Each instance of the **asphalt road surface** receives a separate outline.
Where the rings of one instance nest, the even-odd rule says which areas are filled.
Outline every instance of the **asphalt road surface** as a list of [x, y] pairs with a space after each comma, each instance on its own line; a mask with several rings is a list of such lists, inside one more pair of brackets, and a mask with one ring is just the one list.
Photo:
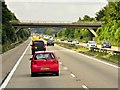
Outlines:
[[9, 75], [9, 73], [12, 69], [13, 67], [16, 63], [20, 57], [23, 53], [25, 49], [30, 41], [30, 39], [28, 39], [28, 40], [21, 44], [15, 48], [8, 51], [0, 55], [2, 60], [1, 59], [2, 65], [1, 64], [2, 68], [2, 72], [1, 70], [2, 74], [2, 76], [1, 74], [3, 80], [5, 78], [8, 73]]
[[[86, 88], [118, 88], [118, 70], [117, 66], [112, 65], [107, 63], [101, 62], [97, 60], [82, 54], [76, 53], [78, 52], [71, 51], [67, 49], [54, 45], [56, 46], [48, 46], [47, 49], [49, 51], [55, 51], [57, 57], [60, 57], [59, 61], [60, 67], [60, 74], [59, 76], [47, 75], [39, 75], [35, 77], [31, 77], [30, 72], [30, 60], [28, 60], [32, 57], [31, 52], [31, 47], [29, 46], [23, 57], [22, 56], [21, 61], [17, 68], [12, 77], [8, 83], [6, 87], [7, 88]], [[8, 66], [4, 66], [4, 69], [8, 68], [6, 67]], [[16, 56], [17, 55], [13, 56], [16, 57]], [[84, 89], [86, 90], [88, 89]], [[107, 89], [109, 90], [111, 89]]]

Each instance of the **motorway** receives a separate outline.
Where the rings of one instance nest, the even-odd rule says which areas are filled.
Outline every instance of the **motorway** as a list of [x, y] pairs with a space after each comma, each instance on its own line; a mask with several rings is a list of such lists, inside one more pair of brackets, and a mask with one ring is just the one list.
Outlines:
[[[101, 48], [101, 45], [97, 44], [97, 47], [101, 49], [104, 49], [114, 51], [120, 51], [120, 47], [115, 46], [111, 46], [111, 48]], [[87, 47], [87, 43], [78, 42], [80, 43], [75, 45], [79, 45], [82, 46]], [[62, 41], [64, 43], [68, 43], [68, 41], [64, 40], [66, 41]], [[73, 42], [71, 43], [70, 41], [69, 44], [73, 44]], [[61, 42], [60, 40], [57, 41]]]
[[[98, 60], [87, 56], [64, 48], [56, 45], [54, 46], [48, 46], [47, 49], [49, 51], [55, 51], [57, 57], [60, 57], [59, 61], [60, 67], [60, 76], [44, 75], [39, 75], [35, 77], [31, 77], [30, 72], [30, 60], [28, 60], [32, 57], [31, 52], [31, 48], [29, 45], [28, 48], [21, 59], [21, 61], [18, 66], [10, 80], [5, 88], [86, 88], [118, 88], [118, 67], [107, 63], [101, 62]], [[17, 47], [19, 51], [17, 51], [13, 53], [14, 57], [13, 59], [17, 61], [18, 60], [25, 49], [30, 42], [30, 40], [27, 41], [27, 42], [22, 45], [18, 47]], [[11, 67], [9, 64], [12, 63], [12, 60], [8, 60], [8, 59], [3, 62], [3, 73]], [[9, 58], [8, 55], [6, 58]], [[3, 57], [4, 60], [5, 57]], [[16, 55], [14, 54], [17, 53]], [[112, 89], [111, 90], [115, 90], [113, 89]], [[14, 51], [13, 49], [12, 51]], [[109, 90], [111, 89], [107, 89]], [[18, 58], [15, 58], [16, 57]]]

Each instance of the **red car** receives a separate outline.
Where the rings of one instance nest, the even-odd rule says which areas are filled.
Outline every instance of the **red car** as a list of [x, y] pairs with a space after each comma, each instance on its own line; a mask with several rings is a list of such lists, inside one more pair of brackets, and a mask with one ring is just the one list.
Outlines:
[[52, 73], [56, 75], [57, 76], [59, 76], [59, 63], [56, 56], [55, 57], [55, 53], [51, 51], [37, 51], [37, 53], [36, 51], [31, 59], [31, 76], [33, 77], [38, 73]]

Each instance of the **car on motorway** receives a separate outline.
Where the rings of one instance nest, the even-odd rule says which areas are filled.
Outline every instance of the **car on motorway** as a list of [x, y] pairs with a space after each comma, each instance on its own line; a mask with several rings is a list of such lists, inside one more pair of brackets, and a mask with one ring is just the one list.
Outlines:
[[72, 42], [72, 39], [68, 39], [68, 42]]
[[36, 40], [35, 42], [34, 40], [31, 46], [32, 48], [31, 47], [32, 55], [36, 52], [34, 51], [46, 51], [46, 46], [44, 42], [45, 41], [40, 40]]
[[97, 47], [97, 45], [95, 41], [88, 41], [87, 46], [90, 47]]
[[111, 48], [111, 43], [107, 41], [103, 41], [102, 44], [102, 48]]
[[74, 44], [79, 44], [79, 41], [78, 40], [74, 40], [73, 43]]
[[54, 46], [54, 41], [49, 39], [47, 42], [47, 46], [52, 46], [50, 45]]
[[35, 52], [35, 53], [31, 59], [30, 57], [31, 63], [31, 74], [32, 78], [34, 75], [35, 77], [37, 73], [51, 73], [57, 76], [59, 76], [59, 63], [55, 54], [55, 52], [51, 51], [39, 51]]

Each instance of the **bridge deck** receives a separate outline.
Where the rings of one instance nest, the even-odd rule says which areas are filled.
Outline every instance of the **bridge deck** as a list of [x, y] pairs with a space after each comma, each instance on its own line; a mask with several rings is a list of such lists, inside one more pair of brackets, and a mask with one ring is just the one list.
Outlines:
[[103, 24], [101, 23], [95, 23], [97, 22], [93, 23], [95, 22], [89, 23], [30, 23], [26, 22], [28, 23], [12, 23], [13, 26], [18, 27], [75, 27], [73, 28], [78, 27], [91, 28], [95, 29], [101, 26]]

